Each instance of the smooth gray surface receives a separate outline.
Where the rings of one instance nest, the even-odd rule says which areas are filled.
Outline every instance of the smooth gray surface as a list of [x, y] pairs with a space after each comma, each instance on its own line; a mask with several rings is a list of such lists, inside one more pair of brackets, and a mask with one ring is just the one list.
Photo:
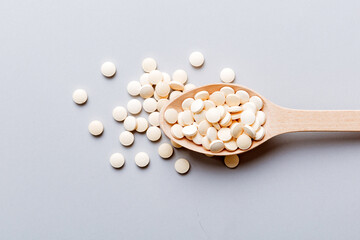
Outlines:
[[[156, 153], [159, 143], [152, 144], [142, 134], [136, 134], [136, 141], [133, 147], [126, 149], [119, 144], [118, 136], [124, 127], [112, 120], [111, 111], [116, 105], [125, 105], [130, 98], [125, 89], [127, 82], [138, 78], [142, 72], [140, 65], [143, 57], [152, 56], [158, 61], [160, 70], [171, 73], [178, 68], [188, 70], [189, 82], [197, 85], [219, 82], [219, 72], [224, 67], [232, 67], [237, 73], [236, 82], [252, 88], [277, 104], [293, 108], [314, 109], [360, 109], [359, 97], [360, 79], [360, 1], [158, 1], [4, 1], [0, 2], [0, 108], [1, 112], [0, 157], [0, 239], [272, 239], [360, 239], [360, 233], [360, 133], [292, 134], [276, 138], [255, 150], [241, 156], [242, 164], [235, 170], [226, 169], [220, 158], [208, 158], [179, 149], [171, 160], [161, 160]], [[193, 50], [200, 50], [206, 56], [206, 63], [201, 70], [193, 70], [186, 59]], [[119, 69], [115, 79], [104, 79], [99, 72], [101, 63], [106, 60], [114, 61]], [[185, 157], [191, 161], [191, 170], [187, 176], [179, 176], [172, 167], [177, 157]], [[72, 91], [80, 87], [85, 88], [89, 95], [89, 102], [83, 107], [76, 106], [71, 99]], [[91, 137], [86, 128], [92, 119], [100, 119], [106, 127], [102, 138]], [[108, 162], [109, 156], [118, 150], [126, 155], [126, 166], [120, 170], [114, 170]], [[132, 160], [137, 151], [147, 151], [152, 158], [148, 169], [139, 169]]]

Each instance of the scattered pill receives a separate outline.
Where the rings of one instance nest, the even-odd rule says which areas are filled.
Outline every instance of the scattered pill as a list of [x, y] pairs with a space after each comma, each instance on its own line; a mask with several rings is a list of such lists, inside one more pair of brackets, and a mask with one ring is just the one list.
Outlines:
[[74, 91], [72, 96], [73, 100], [76, 104], [81, 105], [87, 102], [88, 96], [86, 91], [82, 89], [78, 89]]
[[184, 90], [182, 91], [186, 92], [184, 91], [189, 91], [196, 88], [197, 87], [193, 84], [189, 83], [185, 85], [184, 86]]
[[155, 126], [152, 126], [148, 128], [146, 132], [147, 138], [151, 141], [158, 141], [161, 137], [161, 132], [160, 128], [159, 128]]
[[102, 134], [104, 129], [102, 122], [98, 121], [99, 120], [95, 120], [91, 122], [90, 123], [88, 127], [89, 132], [94, 136], [98, 136]]
[[217, 153], [222, 151], [224, 149], [224, 145], [223, 141], [219, 140], [213, 140], [210, 144], [210, 151], [213, 152]]
[[249, 97], [250, 98], [248, 93], [247, 92], [243, 90], [240, 90], [235, 93], [240, 97], [240, 103], [243, 104], [249, 101]]
[[169, 83], [168, 83], [164, 81], [160, 81], [160, 82], [156, 84], [155, 91], [159, 97], [166, 97], [168, 96], [170, 92], [170, 88]]
[[186, 83], [188, 76], [187, 78], [187, 74], [184, 70], [178, 69], [180, 70], [176, 70], [173, 74], [172, 77], [173, 81], [176, 81], [181, 83], [184, 84]]
[[142, 74], [139, 80], [139, 81], [141, 85], [142, 86], [146, 84], [150, 84], [149, 79], [149, 73], [146, 73]]
[[124, 156], [120, 153], [115, 153], [111, 155], [110, 159], [110, 163], [113, 168], [120, 168], [124, 165], [125, 161], [125, 160]]
[[195, 51], [197, 52], [192, 52], [189, 57], [189, 61], [192, 66], [197, 67], [201, 67], [203, 65], [204, 61], [204, 57], [202, 53]]
[[162, 81], [163, 76], [161, 72], [158, 70], [153, 70], [149, 73], [149, 77], [148, 79], [151, 84], [155, 85], [161, 81]]
[[134, 141], [134, 137], [133, 133], [132, 133], [129, 131], [124, 131], [120, 134], [119, 139], [120, 143], [124, 146], [128, 146], [132, 145]]
[[162, 72], [163, 77], [163, 81], [167, 83], [169, 83], [171, 80], [171, 78], [169, 74], [165, 72]]
[[157, 111], [159, 111], [160, 112], [163, 107], [164, 106], [170, 101], [167, 99], [159, 99], [157, 102]]
[[178, 148], [182, 148], [182, 146], [181, 145], [177, 143], [172, 140], [170, 140], [173, 147]]
[[182, 139], [184, 136], [182, 131], [183, 127], [179, 124], [176, 124], [172, 126], [170, 130], [173, 137], [177, 139]]
[[228, 83], [233, 82], [235, 78], [235, 72], [230, 68], [224, 68], [220, 73], [220, 78], [223, 82]]
[[127, 90], [130, 95], [133, 96], [138, 96], [140, 93], [141, 87], [141, 83], [137, 81], [130, 81], [127, 86]]
[[183, 93], [180, 91], [173, 91], [170, 93], [169, 100], [172, 100], [181, 95]]
[[180, 174], [185, 174], [189, 171], [190, 167], [190, 163], [188, 162], [189, 161], [183, 158], [181, 158], [179, 159], [175, 162], [175, 166], [174, 166], [176, 171]]
[[135, 130], [137, 126], [137, 122], [135, 117], [131, 116], [127, 116], [124, 121], [124, 128], [128, 131], [133, 131]]
[[136, 131], [140, 133], [145, 132], [148, 128], [149, 124], [148, 126], [148, 121], [144, 118], [142, 117], [140, 117], [136, 119]]
[[130, 100], [127, 104], [127, 109], [130, 113], [135, 115], [136, 114], [140, 113], [142, 108], [142, 105], [140, 101], [136, 99], [134, 99]]
[[167, 109], [164, 114], [164, 117], [167, 123], [172, 124], [176, 123], [176, 122], [178, 118], [178, 113], [175, 109], [171, 108], [169, 109]]
[[158, 112], [152, 112], [149, 116], [148, 118], [150, 125], [158, 127], [160, 124], [160, 113]]
[[241, 134], [237, 139], [236, 144], [237, 142], [237, 145], [240, 149], [245, 150], [249, 148], [250, 148], [251, 144], [252, 144], [252, 140], [251, 139], [248, 135], [244, 134]]
[[141, 97], [147, 99], [145, 98], [149, 98], [153, 96], [154, 92], [154, 91], [153, 87], [149, 84], [146, 84], [142, 86], [140, 90], [140, 95]]
[[152, 58], [145, 58], [142, 63], [142, 67], [144, 71], [144, 72], [148, 73], [157, 68], [157, 64], [155, 60]]
[[237, 150], [238, 147], [236, 142], [234, 139], [227, 142], [224, 142], [225, 149], [232, 152], [236, 150]]
[[184, 90], [184, 86], [183, 83], [176, 81], [170, 81], [169, 85], [171, 89], [179, 91], [183, 91]]
[[153, 98], [148, 98], [144, 100], [143, 105], [144, 110], [148, 113], [152, 113], [152, 112], [156, 111], [157, 107], [157, 101]]
[[140, 152], [135, 155], [135, 162], [137, 166], [142, 168], [146, 167], [150, 163], [150, 159], [147, 153], [143, 152]]
[[112, 112], [112, 115], [115, 120], [120, 122], [125, 120], [124, 119], [127, 117], [127, 112], [126, 108], [125, 108], [121, 106], [117, 106], [119, 107], [115, 107]]
[[225, 165], [229, 168], [235, 168], [237, 167], [239, 163], [239, 159], [238, 155], [229, 155], [224, 157], [224, 161]]
[[163, 158], [166, 159], [171, 157], [173, 153], [173, 147], [168, 143], [163, 143], [159, 146], [158, 150], [158, 154]]
[[109, 78], [114, 76], [116, 72], [116, 68], [114, 64], [115, 63], [109, 62], [104, 62], [101, 67], [101, 72], [104, 76]]

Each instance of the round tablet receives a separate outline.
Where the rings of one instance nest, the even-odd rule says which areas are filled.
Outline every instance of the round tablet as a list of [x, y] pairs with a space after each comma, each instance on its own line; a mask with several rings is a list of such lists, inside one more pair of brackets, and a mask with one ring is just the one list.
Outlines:
[[220, 125], [223, 127], [230, 125], [232, 120], [231, 114], [227, 112], [225, 112], [225, 116], [223, 118], [220, 122]]
[[192, 98], [186, 98], [182, 103], [182, 109], [185, 110], [190, 110], [191, 105], [194, 101], [194, 99]]
[[192, 52], [189, 57], [190, 64], [195, 67], [201, 67], [203, 65], [204, 61], [204, 57], [202, 53], [195, 51], [197, 52]]
[[120, 134], [119, 139], [120, 143], [124, 146], [128, 146], [132, 145], [134, 141], [134, 137], [133, 133], [132, 133], [128, 131], [125, 131]]
[[230, 68], [224, 68], [220, 73], [220, 78], [223, 82], [228, 83], [233, 82], [235, 78], [235, 72]]
[[116, 107], [115, 107], [112, 112], [112, 115], [115, 120], [120, 122], [125, 120], [124, 119], [127, 117], [127, 111], [124, 107], [120, 106]]
[[140, 101], [136, 99], [134, 99], [130, 100], [127, 104], [127, 107], [128, 111], [132, 114], [137, 114], [141, 112], [141, 110], [142, 106]]
[[125, 118], [124, 123], [124, 128], [128, 131], [133, 131], [135, 130], [137, 126], [137, 122], [135, 117], [131, 116], [129, 116]]
[[254, 140], [258, 141], [263, 139], [263, 138], [265, 134], [265, 129], [264, 127], [260, 127], [258, 131], [256, 133]]
[[176, 124], [172, 126], [170, 130], [173, 137], [177, 139], [182, 139], [184, 136], [182, 131], [183, 127], [179, 124]]
[[177, 120], [178, 124], [180, 124], [181, 126], [185, 126], [185, 124], [183, 120], [183, 118], [184, 112], [180, 112], [179, 111]]
[[207, 137], [202, 137], [201, 141], [201, 145], [202, 145], [204, 149], [209, 150], [210, 150], [210, 143], [211, 143]]
[[183, 84], [185, 84], [187, 80], [187, 74], [184, 70], [178, 69], [180, 70], [177, 70], [173, 73], [172, 78], [175, 81], [179, 82]]
[[101, 67], [101, 72], [104, 76], [109, 78], [114, 76], [116, 72], [116, 68], [114, 64], [115, 63], [109, 62], [104, 62]]
[[177, 148], [181, 148], [182, 146], [181, 145], [177, 143], [172, 140], [170, 140], [171, 143], [173, 147]]
[[175, 162], [175, 170], [180, 174], [185, 174], [189, 171], [190, 167], [190, 163], [188, 162], [189, 161], [183, 158], [181, 158], [179, 159]]
[[176, 123], [176, 122], [178, 118], [178, 113], [175, 109], [171, 108], [170, 108], [166, 110], [164, 114], [164, 117], [167, 123], [172, 124]]
[[124, 156], [120, 153], [115, 153], [111, 155], [110, 159], [110, 163], [112, 167], [116, 168], [120, 168], [124, 165], [125, 161], [125, 160]]
[[149, 78], [148, 78], [150, 83], [154, 85], [155, 85], [161, 81], [163, 77], [162, 73], [158, 70], [152, 70], [149, 74]]
[[226, 104], [230, 107], [235, 106], [239, 106], [240, 104], [241, 99], [240, 98], [237, 94], [235, 94], [231, 93], [233, 94], [228, 94], [226, 97]]
[[243, 104], [249, 101], [249, 95], [246, 91], [242, 90], [238, 90], [236, 93], [240, 98], [240, 103]]
[[188, 125], [190, 126], [185, 126], [182, 130], [183, 133], [185, 137], [189, 138], [193, 137], [197, 134], [198, 130], [197, 132], [197, 127], [193, 125]]
[[139, 81], [141, 85], [142, 86], [146, 84], [150, 84], [148, 77], [149, 79], [149, 73], [145, 73], [143, 74], [142, 74], [139, 80]]
[[193, 84], [189, 83], [185, 85], [184, 86], [184, 90], [182, 91], [189, 91], [196, 88], [197, 87]]
[[257, 109], [257, 110], [261, 110], [263, 106], [263, 102], [260, 97], [256, 96], [252, 96], [249, 100], [249, 101], [254, 103], [256, 105]]
[[230, 156], [225, 156], [224, 161], [225, 165], [229, 168], [233, 168], [237, 167], [239, 163], [239, 159], [238, 155], [228, 155]]
[[217, 130], [213, 127], [211, 127], [207, 129], [206, 136], [211, 143], [213, 141], [216, 140], [217, 136]]
[[220, 140], [215, 140], [211, 142], [210, 145], [210, 151], [213, 152], [221, 152], [224, 148], [224, 143]]
[[242, 107], [244, 111], [246, 110], [250, 110], [255, 114], [257, 111], [257, 107], [255, 103], [253, 102], [248, 102], [244, 104], [243, 103]]
[[156, 111], [157, 107], [157, 101], [153, 98], [148, 98], [146, 99], [145, 99], [143, 103], [143, 107], [146, 112], [151, 113], [155, 111]]
[[171, 157], [173, 153], [173, 147], [168, 143], [163, 143], [159, 146], [158, 150], [158, 154], [163, 158], [166, 159]]
[[225, 102], [225, 96], [222, 92], [218, 91], [215, 92], [214, 92], [210, 95], [209, 99], [214, 102], [216, 106], [219, 106], [224, 104]]
[[242, 124], [241, 124], [237, 122], [236, 122], [232, 124], [230, 128], [231, 134], [234, 138], [238, 138], [242, 133], [243, 131]]
[[167, 83], [169, 83], [171, 80], [171, 78], [169, 74], [165, 72], [162, 72], [163, 77], [163, 81]]
[[205, 110], [209, 110], [211, 108], [215, 108], [216, 106], [214, 102], [210, 100], [205, 100], [204, 103], [204, 108]]
[[89, 132], [94, 136], [98, 136], [102, 134], [104, 129], [102, 122], [98, 121], [99, 120], [95, 120], [91, 122], [90, 123], [88, 127]]
[[136, 81], [130, 81], [127, 86], [127, 90], [130, 95], [133, 96], [138, 96], [140, 94], [141, 84], [140, 82]]
[[160, 82], [156, 84], [155, 91], [156, 92], [158, 96], [163, 97], [167, 97], [170, 92], [170, 88], [169, 83], [168, 83], [164, 81], [160, 81]]
[[241, 122], [246, 125], [246, 124], [250, 125], [254, 123], [255, 119], [255, 113], [250, 110], [246, 110], [241, 113]]
[[146, 132], [147, 138], [151, 141], [158, 141], [161, 137], [161, 132], [160, 128], [153, 126], [152, 126], [148, 128]]
[[180, 91], [173, 91], [170, 93], [169, 100], [172, 100], [181, 95], [183, 93]]
[[259, 122], [260, 125], [263, 125], [264, 124], [266, 120], [266, 116], [264, 112], [262, 111], [258, 111], [256, 114], [256, 118]]
[[219, 121], [221, 116], [220, 113], [219, 109], [215, 108], [212, 108], [207, 111], [206, 112], [206, 119], [211, 123], [215, 123]]
[[152, 126], [157, 126], [157, 128], [160, 124], [160, 113], [158, 112], [152, 112], [149, 116], [148, 118], [149, 122]]
[[230, 94], [234, 94], [235, 92], [233, 88], [225, 86], [226, 87], [221, 88], [220, 91], [221, 92], [225, 95], [225, 97]]
[[85, 103], [86, 103], [86, 102], [88, 98], [88, 96], [85, 90], [81, 89], [78, 89], [74, 91], [72, 96], [73, 100], [76, 104], [81, 105]]
[[246, 149], [250, 148], [250, 147], [252, 143], [252, 141], [250, 137], [249, 136], [245, 134], [241, 134], [237, 139], [237, 141], [236, 142], [238, 147], [242, 150], [246, 150]]
[[150, 161], [150, 159], [147, 153], [143, 152], [140, 152], [135, 155], [135, 162], [137, 166], [142, 168], [148, 166], [148, 165]]
[[208, 92], [204, 90], [205, 91], [201, 91], [195, 94], [194, 99], [200, 99], [204, 101], [208, 99], [209, 98], [209, 94]]
[[206, 111], [202, 111], [199, 113], [194, 113], [193, 116], [196, 123], [200, 123], [201, 121], [206, 120]]
[[142, 67], [144, 71], [145, 72], [149, 73], [151, 71], [156, 69], [157, 68], [157, 64], [155, 60], [152, 58], [145, 58], [142, 62]]
[[255, 132], [254, 128], [249, 125], [245, 125], [243, 128], [245, 133], [250, 137], [253, 138], [255, 138], [256, 130]]
[[194, 101], [193, 101], [191, 105], [191, 108], [190, 108], [193, 113], [200, 113], [204, 108], [204, 104], [203, 100], [199, 99], [198, 99]]
[[217, 134], [219, 139], [223, 141], [223, 142], [227, 142], [231, 140], [232, 138], [231, 131], [230, 133], [230, 128], [220, 128], [222, 129], [218, 130]]
[[148, 128], [148, 122], [145, 118], [141, 117], [140, 117], [136, 119], [137, 124], [136, 129], [136, 131], [141, 133], [146, 131]]
[[157, 111], [159, 111], [160, 113], [161, 109], [170, 101], [167, 99], [159, 99], [157, 102]]
[[207, 120], [204, 120], [200, 122], [198, 126], [198, 130], [201, 135], [204, 136], [205, 136], [208, 129], [209, 128], [212, 126]]
[[194, 121], [192, 112], [189, 110], [185, 110], [181, 116], [182, 116], [182, 122], [186, 125], [191, 125]]
[[179, 91], [183, 91], [184, 90], [184, 86], [183, 83], [176, 81], [170, 81], [169, 85], [171, 89]]
[[142, 86], [140, 90], [140, 96], [143, 98], [149, 98], [153, 96], [154, 92], [154, 91], [153, 87], [149, 84], [146, 84]]
[[224, 143], [225, 149], [232, 152], [233, 151], [237, 150], [238, 147], [236, 143], [236, 140], [232, 139], [234, 140], [231, 140], [227, 142]]

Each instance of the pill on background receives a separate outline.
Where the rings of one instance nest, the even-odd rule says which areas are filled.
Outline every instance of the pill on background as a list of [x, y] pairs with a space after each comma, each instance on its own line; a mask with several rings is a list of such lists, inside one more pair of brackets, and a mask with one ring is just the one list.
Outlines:
[[197, 51], [196, 52], [192, 52], [189, 57], [189, 61], [192, 66], [197, 67], [197, 68], [202, 66], [204, 62], [204, 57], [202, 53]]
[[237, 167], [239, 163], [239, 159], [238, 155], [229, 155], [224, 157], [224, 161], [225, 165], [229, 168], [235, 168]]
[[116, 72], [116, 68], [114, 63], [107, 61], [108, 62], [104, 62], [101, 67], [101, 73], [106, 77], [110, 78], [114, 76]]
[[120, 134], [119, 139], [120, 143], [124, 146], [128, 146], [132, 145], [134, 141], [134, 137], [133, 133], [132, 133], [129, 131], [124, 131]]
[[235, 72], [230, 68], [224, 68], [220, 73], [220, 78], [223, 82], [228, 83], [233, 82], [235, 78]]
[[111, 155], [110, 159], [110, 163], [113, 168], [120, 168], [124, 165], [125, 161], [125, 160], [124, 156], [120, 153], [115, 153]]
[[150, 159], [148, 154], [144, 152], [140, 152], [135, 155], [135, 162], [137, 166], [142, 168], [146, 167], [150, 163]]
[[190, 165], [189, 161], [183, 158], [178, 159], [175, 163], [175, 167], [174, 165], [176, 171], [180, 174], [185, 174], [189, 171], [190, 167]]
[[140, 113], [142, 108], [142, 105], [140, 101], [136, 99], [131, 99], [127, 104], [127, 109], [130, 113], [135, 115], [136, 114]]
[[86, 91], [82, 89], [78, 89], [74, 91], [72, 96], [73, 100], [76, 104], [81, 105], [87, 102], [88, 96]]
[[163, 143], [159, 146], [158, 150], [158, 154], [163, 158], [166, 159], [171, 157], [173, 153], [173, 147], [168, 143]]
[[91, 122], [90, 123], [88, 127], [89, 132], [94, 136], [100, 136], [103, 132], [104, 128], [102, 122], [98, 121], [99, 120], [95, 120]]
[[144, 71], [144, 72], [148, 73], [157, 68], [157, 64], [155, 60], [152, 58], [148, 58], [150, 57], [146, 58], [142, 61], [142, 67]]

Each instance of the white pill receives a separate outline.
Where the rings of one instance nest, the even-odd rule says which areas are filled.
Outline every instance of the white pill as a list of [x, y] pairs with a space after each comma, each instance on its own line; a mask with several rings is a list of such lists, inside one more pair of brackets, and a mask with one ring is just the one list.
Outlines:
[[136, 119], [137, 122], [136, 131], [141, 133], [146, 131], [147, 130], [149, 125], [147, 120], [145, 118], [141, 117], [140, 117]]
[[224, 143], [220, 140], [215, 140], [211, 142], [210, 147], [210, 151], [213, 152], [221, 152], [224, 148]]
[[258, 141], [263, 139], [263, 138], [265, 134], [265, 129], [264, 127], [260, 127], [258, 131], [256, 133], [254, 140]]
[[190, 110], [185, 110], [182, 115], [182, 120], [185, 125], [191, 125], [194, 121], [192, 113]]
[[141, 75], [139, 81], [141, 85], [142, 86], [146, 84], [150, 84], [148, 77], [149, 79], [149, 73], [145, 73]]
[[85, 103], [86, 103], [86, 102], [88, 98], [87, 92], [85, 90], [81, 89], [78, 89], [74, 91], [72, 96], [73, 100], [76, 104], [81, 105]]
[[190, 110], [191, 106], [191, 105], [194, 101], [194, 99], [192, 98], [186, 98], [182, 103], [182, 109], [185, 110]]
[[111, 155], [110, 159], [110, 163], [112, 167], [116, 168], [120, 168], [124, 165], [125, 161], [125, 160], [124, 156], [120, 153], [115, 153]]
[[196, 99], [198, 100], [193, 101], [191, 105], [191, 111], [194, 113], [200, 113], [204, 108], [204, 102], [200, 99]]
[[173, 153], [173, 147], [168, 143], [163, 143], [159, 146], [158, 150], [158, 154], [163, 158], [166, 159], [171, 157]]
[[231, 168], [235, 168], [237, 167], [239, 163], [239, 159], [238, 155], [228, 155], [230, 156], [225, 156], [224, 161], [224, 162], [227, 167], [233, 169]]
[[150, 114], [148, 118], [149, 122], [152, 126], [157, 126], [157, 128], [160, 124], [160, 113], [158, 112], [154, 112]]
[[224, 106], [218, 106], [217, 109], [219, 110], [220, 114], [220, 119], [223, 119], [225, 116], [227, 112], [226, 111]]
[[206, 111], [202, 111], [199, 113], [194, 113], [193, 116], [196, 123], [200, 123], [201, 121], [206, 120]]
[[196, 52], [192, 52], [189, 57], [189, 61], [192, 66], [196, 67], [200, 67], [202, 66], [204, 62], [204, 58], [203, 54], [197, 51]]
[[138, 96], [140, 93], [141, 87], [141, 83], [137, 81], [130, 81], [127, 86], [127, 90], [130, 95], [133, 96]]
[[230, 125], [232, 121], [231, 114], [227, 112], [226, 112], [224, 117], [220, 122], [220, 126], [225, 127]]
[[137, 122], [135, 117], [131, 116], [129, 116], [125, 118], [124, 123], [124, 128], [128, 131], [133, 131], [135, 130], [137, 126]]
[[237, 120], [241, 118], [241, 113], [239, 112], [240, 113], [231, 114], [232, 120]]
[[141, 110], [142, 106], [140, 101], [136, 99], [134, 99], [130, 100], [127, 104], [127, 107], [128, 111], [132, 114], [137, 114], [141, 112]]
[[166, 110], [164, 114], [164, 117], [167, 123], [168, 122], [170, 124], [175, 124], [178, 119], [178, 113], [175, 109], [171, 108], [170, 108]]
[[243, 104], [249, 101], [249, 95], [246, 91], [242, 90], [238, 90], [236, 93], [240, 98], [240, 103]]
[[145, 58], [142, 62], [142, 67], [144, 71], [145, 72], [149, 73], [150, 72], [153, 70], [155, 70], [157, 68], [157, 64], [155, 60], [152, 58]]
[[167, 83], [169, 83], [171, 80], [171, 78], [169, 74], [165, 72], [162, 72], [163, 77], [163, 81]]
[[194, 99], [200, 99], [204, 101], [208, 99], [209, 97], [209, 93], [206, 91], [201, 91], [197, 93], [196, 93], [194, 97]]
[[150, 161], [150, 159], [147, 153], [143, 152], [140, 152], [135, 155], [135, 162], [137, 166], [142, 168], [148, 166], [148, 165]]
[[157, 102], [157, 111], [159, 111], [160, 112], [163, 107], [164, 106], [170, 101], [167, 99], [159, 99]]
[[259, 122], [261, 126], [262, 125], [264, 124], [266, 120], [266, 116], [264, 112], [262, 111], [258, 111], [256, 114], [256, 118]]
[[235, 78], [235, 72], [230, 68], [224, 68], [220, 73], [220, 78], [223, 82], [228, 83], [233, 82]]
[[182, 146], [181, 145], [177, 143], [172, 140], [170, 140], [171, 143], [173, 147], [178, 148], [182, 148]]
[[192, 141], [197, 145], [202, 145], [202, 138], [203, 138], [197, 131], [197, 134], [193, 137]]
[[211, 123], [217, 123], [220, 119], [221, 115], [219, 114], [221, 114], [219, 110], [220, 109], [214, 108], [212, 108], [207, 111], [206, 112], [206, 119]]
[[233, 151], [237, 150], [238, 147], [236, 143], [236, 140], [233, 139], [227, 142], [224, 142], [225, 149], [232, 152]]
[[209, 99], [214, 102], [216, 106], [219, 106], [224, 104], [225, 102], [225, 96], [222, 92], [218, 91], [213, 92], [210, 96]]
[[207, 120], [204, 120], [200, 122], [198, 126], [198, 130], [201, 135], [204, 136], [205, 136], [208, 129], [209, 128], [212, 126]]
[[120, 106], [116, 107], [115, 107], [112, 112], [112, 115], [115, 120], [120, 122], [125, 120], [124, 119], [127, 117], [127, 111], [124, 107]]
[[156, 92], [158, 96], [162, 97], [166, 97], [168, 96], [170, 92], [170, 88], [169, 83], [168, 83], [164, 81], [160, 81], [160, 82], [156, 84], [155, 91]]
[[220, 128], [222, 129], [218, 130], [217, 135], [220, 140], [224, 142], [227, 142], [231, 140], [232, 138], [231, 131], [230, 133], [230, 128]]
[[179, 82], [183, 84], [185, 84], [187, 80], [187, 74], [184, 70], [178, 69], [180, 70], [176, 70], [173, 74], [172, 77], [173, 81], [175, 81]]
[[249, 137], [254, 138], [255, 138], [256, 130], [255, 132], [254, 128], [249, 125], [245, 125], [243, 128], [244, 131]]
[[119, 139], [120, 143], [124, 146], [128, 146], [132, 145], [134, 141], [134, 137], [133, 133], [132, 133], [128, 131], [125, 131], [120, 134]]
[[169, 85], [171, 89], [179, 91], [183, 91], [184, 90], [184, 86], [181, 82], [175, 81], [170, 81]]
[[263, 106], [263, 102], [260, 97], [256, 96], [252, 96], [249, 100], [249, 101], [254, 103], [256, 105], [257, 109], [257, 110], [261, 110]]
[[250, 102], [248, 102], [244, 104], [243, 103], [242, 107], [244, 111], [249, 110], [250, 110], [255, 114], [257, 110], [257, 108], [255, 104], [256, 103]]
[[98, 136], [102, 134], [104, 129], [102, 122], [98, 121], [99, 120], [95, 120], [91, 122], [90, 123], [88, 127], [89, 132], [94, 136]]
[[173, 91], [170, 93], [169, 100], [172, 100], [181, 95], [183, 93], [180, 91]]
[[116, 68], [114, 64], [115, 63], [109, 62], [104, 62], [101, 67], [101, 72], [104, 76], [109, 78], [114, 76], [116, 72]]
[[217, 139], [217, 130], [213, 127], [211, 127], [207, 129], [206, 136], [210, 142], [211, 142]]
[[178, 139], [182, 139], [184, 136], [182, 131], [183, 127], [181, 125], [177, 124], [176, 124], [172, 126], [170, 130], [171, 130], [171, 133], [174, 138]]
[[236, 94], [228, 94], [226, 97], [226, 104], [230, 107], [235, 106], [239, 106], [240, 104], [240, 97]]
[[181, 158], [179, 159], [175, 162], [175, 166], [174, 166], [176, 171], [180, 174], [185, 174], [189, 171], [190, 167], [190, 163], [188, 162], [189, 161], [183, 158]]
[[179, 112], [178, 115], [177, 121], [181, 126], [185, 126], [185, 124], [183, 120], [183, 116], [184, 112]]
[[153, 126], [152, 126], [148, 128], [146, 132], [147, 138], [151, 141], [158, 141], [161, 137], [161, 132], [160, 128]]
[[161, 72], [158, 70], [152, 70], [149, 74], [149, 79], [148, 77], [149, 82], [153, 85], [155, 85], [161, 81], [162, 81], [163, 76]]
[[255, 115], [253, 111], [249, 110], [246, 110], [241, 113], [241, 121], [244, 125], [248, 124], [249, 125], [253, 124], [255, 120]]
[[230, 128], [231, 133], [232, 137], [237, 138], [242, 134], [243, 130], [242, 124], [236, 122], [232, 124]]
[[155, 111], [156, 111], [157, 107], [157, 101], [153, 98], [148, 98], [144, 100], [143, 104], [143, 108], [147, 113], [151, 113]]
[[243, 108], [240, 106], [233, 106], [231, 107], [230, 107], [226, 110], [230, 113], [237, 113], [243, 111]]
[[185, 126], [182, 130], [183, 133], [185, 137], [189, 138], [193, 137], [197, 134], [198, 130], [197, 132], [197, 127], [193, 125], [188, 125], [190, 126]]
[[225, 97], [230, 94], [234, 94], [235, 92], [233, 88], [225, 86], [226, 87], [221, 88], [220, 91], [221, 92], [225, 95]]
[[251, 138], [247, 135], [245, 134], [241, 134], [237, 139], [237, 141], [236, 142], [238, 147], [242, 150], [244, 150], [249, 149], [252, 143], [252, 142]]
[[196, 88], [197, 87], [193, 84], [189, 83], [185, 85], [184, 86], [184, 90], [182, 91], [186, 92], [184, 91], [189, 91]]
[[259, 120], [257, 119], [255, 119], [255, 121], [251, 126], [256, 132], [260, 127], [261, 126]]
[[143, 98], [149, 98], [153, 96], [154, 92], [154, 89], [150, 84], [146, 84], [142, 86], [140, 90], [140, 96]]
[[207, 137], [202, 137], [201, 141], [201, 145], [202, 145], [204, 149], [209, 150], [210, 150], [210, 143], [211, 143]]
[[210, 100], [205, 100], [204, 103], [204, 108], [205, 110], [209, 110], [211, 108], [215, 108], [216, 106], [214, 102]]

